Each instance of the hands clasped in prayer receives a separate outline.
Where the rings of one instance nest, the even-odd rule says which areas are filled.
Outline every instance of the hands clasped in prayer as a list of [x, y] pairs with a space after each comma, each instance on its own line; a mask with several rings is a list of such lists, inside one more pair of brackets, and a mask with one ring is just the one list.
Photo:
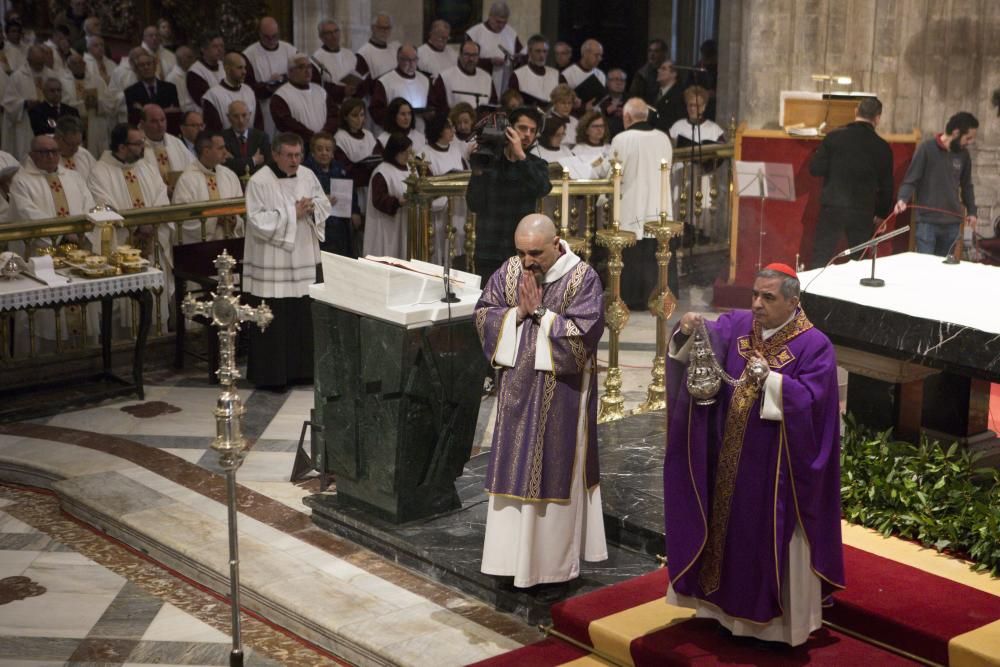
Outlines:
[[543, 293], [535, 273], [533, 271], [522, 274], [519, 289], [518, 309], [517, 313], [518, 323], [531, 316], [541, 304]]
[[307, 197], [303, 197], [296, 202], [296, 214], [299, 219], [307, 216], [311, 216], [314, 210], [315, 205], [312, 199]]

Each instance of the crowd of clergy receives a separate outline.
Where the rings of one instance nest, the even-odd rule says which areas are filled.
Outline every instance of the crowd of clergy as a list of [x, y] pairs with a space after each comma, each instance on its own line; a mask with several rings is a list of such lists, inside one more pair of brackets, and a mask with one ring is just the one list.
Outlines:
[[[340, 25], [325, 19], [317, 26], [321, 46], [309, 55], [280, 38], [280, 26], [273, 17], [261, 18], [256, 41], [248, 45], [227, 44], [211, 27], [197, 41], [179, 44], [167, 19], [143, 29], [137, 45], [117, 62], [109, 56], [100, 21], [84, 0], [71, 0], [50, 26], [26, 26], [16, 11], [5, 14], [0, 59], [0, 223], [83, 214], [96, 204], [109, 204], [118, 210], [241, 197], [252, 175], [273, 163], [272, 139], [285, 132], [300, 136], [303, 144], [303, 167], [313, 172], [332, 203], [349, 191], [351, 202], [330, 211], [322, 249], [351, 256], [402, 254], [408, 165], [415, 156], [425, 162], [431, 175], [467, 170], [478, 123], [494, 111], [528, 105], [543, 109], [547, 119], [533, 151], [545, 160], [564, 164], [576, 178], [603, 178], [609, 173], [612, 137], [623, 130], [622, 111], [628, 97], [640, 97], [648, 104], [654, 125], [678, 141], [722, 139], [722, 131], [713, 121], [716, 58], [714, 43], [705, 43], [699, 70], [680, 78], [661, 39], [650, 41], [647, 61], [630, 79], [622, 68], [602, 69], [603, 46], [593, 38], [582, 42], [576, 61], [571, 45], [535, 35], [523, 41], [509, 23], [510, 10], [504, 1], [491, 4], [486, 20], [461, 33], [441, 19], [433, 21], [424, 41], [396, 33], [390, 14], [374, 15], [369, 40], [355, 52], [343, 45]], [[173, 246], [243, 233], [243, 220], [224, 218], [139, 229], [132, 242], [144, 243], [169, 275]], [[451, 222], [458, 235], [452, 253], [462, 255], [463, 203], [441, 199], [433, 203], [434, 223], [440, 232]], [[30, 255], [53, 239], [37, 239], [12, 249]], [[444, 234], [438, 233], [434, 261], [442, 261]], [[84, 245], [98, 240], [84, 237], [68, 239]]]

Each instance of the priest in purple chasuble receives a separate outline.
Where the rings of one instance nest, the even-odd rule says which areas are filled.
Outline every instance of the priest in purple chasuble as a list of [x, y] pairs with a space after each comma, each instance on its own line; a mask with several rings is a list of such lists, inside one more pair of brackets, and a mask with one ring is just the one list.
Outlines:
[[597, 391], [596, 350], [604, 329], [602, 284], [596, 272], [559, 239], [554, 223], [544, 215], [532, 214], [520, 220], [514, 238], [517, 256], [509, 258], [489, 279], [475, 310], [475, 323], [487, 358], [498, 372], [497, 415], [485, 487], [490, 495], [481, 571], [487, 574], [513, 578], [514, 586], [523, 588], [569, 581], [579, 575], [580, 559], [595, 561], [607, 559], [599, 483], [596, 426]]
[[[667, 592], [667, 603], [696, 609], [698, 617], [714, 618], [734, 634], [799, 646], [822, 624], [822, 601], [845, 584], [841, 539], [839, 395], [834, 348], [825, 335], [813, 326], [799, 305], [799, 282], [793, 268], [773, 263], [757, 274], [753, 287], [752, 310], [731, 311], [710, 323], [694, 312], [685, 314], [670, 341], [668, 353], [668, 436], [664, 465], [664, 489], [666, 553], [671, 582]], [[728, 376], [739, 379], [736, 388], [723, 381], [712, 405], [701, 405], [689, 394], [686, 381], [695, 327], [706, 326], [713, 352]]]

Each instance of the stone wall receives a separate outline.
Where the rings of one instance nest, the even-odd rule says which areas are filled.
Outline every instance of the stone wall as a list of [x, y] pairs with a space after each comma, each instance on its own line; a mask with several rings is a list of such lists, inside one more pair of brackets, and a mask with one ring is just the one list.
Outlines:
[[720, 118], [727, 120], [731, 115], [753, 127], [776, 127], [778, 118], [780, 90], [818, 90], [810, 75], [818, 72], [852, 76], [855, 89], [876, 92], [885, 106], [881, 131], [904, 134], [916, 128], [926, 135], [942, 131], [949, 116], [960, 109], [972, 112], [980, 121], [979, 138], [973, 152], [974, 174], [981, 217], [1000, 216], [1000, 123], [991, 102], [992, 91], [1000, 87], [1000, 4], [994, 0], [742, 0], [720, 3]]

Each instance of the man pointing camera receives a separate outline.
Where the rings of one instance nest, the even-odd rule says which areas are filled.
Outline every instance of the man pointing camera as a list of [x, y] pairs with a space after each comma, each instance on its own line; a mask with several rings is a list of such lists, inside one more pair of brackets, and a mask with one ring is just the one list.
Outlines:
[[516, 251], [513, 244], [514, 230], [521, 219], [536, 210], [537, 200], [548, 194], [551, 189], [547, 162], [529, 152], [541, 128], [543, 119], [539, 110], [528, 107], [521, 107], [511, 112], [505, 132], [507, 143], [494, 159], [477, 159], [477, 155], [489, 151], [486, 145], [477, 145], [472, 157], [473, 169], [466, 195], [468, 209], [477, 214], [475, 257], [475, 272], [488, 279]]

